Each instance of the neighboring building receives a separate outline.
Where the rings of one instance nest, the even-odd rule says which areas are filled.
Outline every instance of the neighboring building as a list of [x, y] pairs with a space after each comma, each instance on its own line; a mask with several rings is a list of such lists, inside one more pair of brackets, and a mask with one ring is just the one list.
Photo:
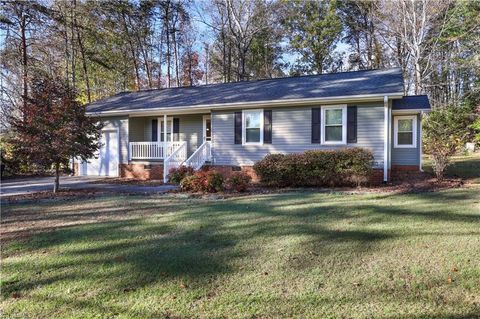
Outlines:
[[161, 179], [172, 166], [189, 165], [198, 168], [207, 163], [228, 171], [243, 169], [248, 171], [254, 163], [270, 153], [289, 153], [315, 149], [333, 149], [345, 147], [363, 147], [372, 151], [379, 174], [384, 181], [388, 181], [389, 171], [398, 169], [421, 170], [422, 113], [431, 110], [427, 96], [405, 96], [401, 69], [387, 69], [337, 73], [189, 87], [173, 88], [120, 93], [112, 97], [87, 105], [88, 114], [99, 117], [104, 123], [102, 138], [103, 145], [99, 153], [99, 158], [81, 164], [79, 172], [84, 175], [99, 175]]

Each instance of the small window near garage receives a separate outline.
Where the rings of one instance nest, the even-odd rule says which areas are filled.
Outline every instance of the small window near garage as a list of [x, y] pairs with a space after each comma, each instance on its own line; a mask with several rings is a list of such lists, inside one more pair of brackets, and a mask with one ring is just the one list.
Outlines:
[[263, 110], [243, 110], [243, 130], [244, 144], [263, 144]]
[[416, 133], [417, 119], [415, 115], [410, 116], [396, 116], [394, 119], [394, 148], [416, 148]]
[[346, 115], [346, 106], [326, 106], [322, 107], [322, 117], [321, 115], [322, 123], [322, 144], [346, 144], [346, 122], [347, 124]]

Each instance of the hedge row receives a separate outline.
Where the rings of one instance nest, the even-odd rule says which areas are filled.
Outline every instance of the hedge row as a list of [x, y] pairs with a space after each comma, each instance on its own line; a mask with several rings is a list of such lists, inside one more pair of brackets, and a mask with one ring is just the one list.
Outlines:
[[372, 171], [373, 163], [373, 154], [368, 150], [360, 148], [346, 148], [335, 150], [321, 150], [307, 151], [303, 153], [287, 154], [271, 154], [255, 164], [253, 168], [263, 184], [278, 187], [294, 186], [336, 186], [359, 185], [367, 181]]

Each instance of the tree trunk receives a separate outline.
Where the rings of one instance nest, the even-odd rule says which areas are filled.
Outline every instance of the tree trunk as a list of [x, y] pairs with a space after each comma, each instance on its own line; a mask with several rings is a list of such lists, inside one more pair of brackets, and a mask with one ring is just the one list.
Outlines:
[[[80, 28], [79, 30], [76, 14], [74, 16], [74, 21], [77, 37], [77, 39], [80, 51], [82, 63], [82, 65], [85, 81], [87, 97], [88, 103], [91, 103], [91, 93], [89, 79], [87, 65], [85, 54], [85, 49], [83, 45], [82, 37], [80, 33]], [[76, 9], [76, 0], [73, 1], [74, 5]]]
[[173, 31], [172, 40], [174, 48], [174, 53], [175, 67], [176, 85], [178, 87], [180, 87], [180, 82], [179, 75], [178, 70], [179, 72], [178, 54], [177, 41], [176, 37], [177, 31], [174, 25]]
[[59, 185], [60, 169], [60, 165], [59, 163], [55, 163], [55, 179], [54, 184], [53, 193], [56, 193], [59, 189]]
[[21, 111], [23, 112], [26, 108], [27, 103], [28, 87], [28, 73], [27, 66], [28, 60], [27, 53], [26, 32], [26, 25], [27, 25], [25, 13], [22, 10], [21, 25], [21, 32], [22, 52], [22, 56], [23, 78], [23, 104], [24, 110]]

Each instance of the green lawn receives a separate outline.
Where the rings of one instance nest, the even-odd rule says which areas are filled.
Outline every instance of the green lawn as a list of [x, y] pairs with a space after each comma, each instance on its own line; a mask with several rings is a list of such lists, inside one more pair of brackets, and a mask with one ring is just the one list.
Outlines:
[[[480, 183], [480, 152], [478, 152], [468, 155], [464, 155], [454, 156], [452, 159], [451, 165], [447, 168], [446, 173], [446, 177], [452, 177], [457, 178], [459, 177], [470, 180], [472, 182], [476, 183]], [[428, 156], [424, 156], [424, 167], [425, 171], [433, 173], [432, 161]]]
[[250, 196], [219, 201], [173, 197], [116, 196], [92, 199], [8, 205], [2, 207], [2, 236], [24, 236], [3, 244], [1, 306], [4, 318], [60, 318], [65, 317], [88, 318], [225, 318], [278, 318], [291, 317], [314, 318], [478, 318], [480, 314], [480, 187], [476, 185], [466, 188], [430, 193], [397, 195], [300, 192]]

